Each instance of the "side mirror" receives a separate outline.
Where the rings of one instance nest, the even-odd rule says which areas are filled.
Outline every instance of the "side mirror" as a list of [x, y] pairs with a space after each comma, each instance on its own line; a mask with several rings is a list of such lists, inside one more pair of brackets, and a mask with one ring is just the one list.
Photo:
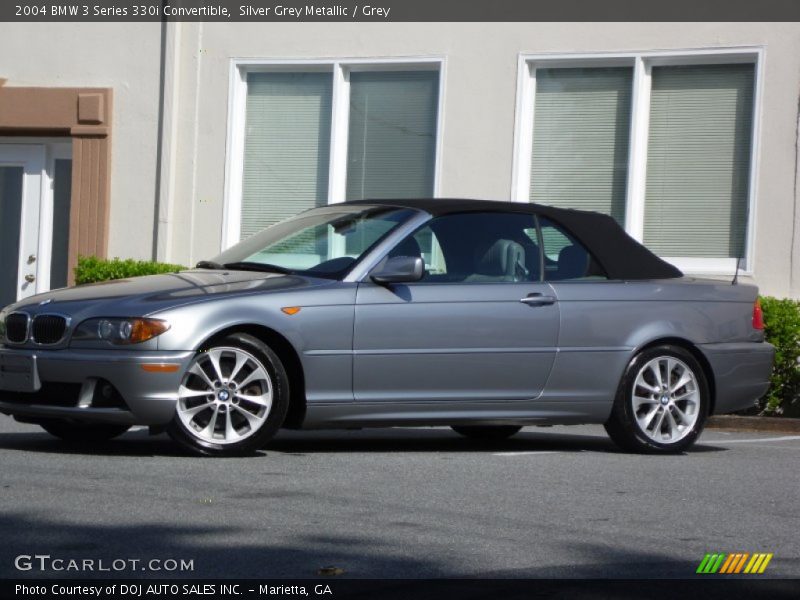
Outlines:
[[424, 263], [421, 257], [396, 256], [382, 261], [370, 274], [370, 278], [376, 283], [382, 285], [386, 284], [415, 282], [421, 280], [424, 274]]

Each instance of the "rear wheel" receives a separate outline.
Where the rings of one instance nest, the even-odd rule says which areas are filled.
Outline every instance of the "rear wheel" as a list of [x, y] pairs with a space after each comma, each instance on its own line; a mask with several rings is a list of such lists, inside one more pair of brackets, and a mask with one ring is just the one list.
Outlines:
[[244, 334], [233, 334], [199, 352], [189, 365], [179, 389], [176, 413], [167, 431], [176, 442], [196, 454], [222, 456], [246, 454], [263, 447], [275, 434], [284, 420], [288, 407], [288, 378], [279, 357], [267, 346], [255, 337]]
[[48, 420], [39, 423], [42, 428], [52, 435], [68, 442], [100, 442], [112, 439], [126, 432], [130, 427], [126, 425], [104, 424], [78, 422], [74, 422], [63, 420]]
[[710, 401], [708, 386], [703, 369], [691, 353], [679, 346], [664, 345], [643, 350], [631, 361], [621, 381], [610, 418], [605, 425], [606, 430], [614, 442], [624, 450], [648, 453], [675, 453], [684, 451], [694, 443], [702, 431], [708, 414]]
[[487, 441], [495, 441], [509, 438], [519, 432], [523, 428], [520, 426], [452, 426], [452, 429], [457, 433], [468, 438]]

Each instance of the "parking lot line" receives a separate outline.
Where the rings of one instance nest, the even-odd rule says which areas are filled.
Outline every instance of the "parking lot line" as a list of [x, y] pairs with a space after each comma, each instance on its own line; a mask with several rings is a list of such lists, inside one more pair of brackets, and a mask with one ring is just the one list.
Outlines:
[[745, 439], [741, 440], [733, 439], [727, 439], [723, 441], [726, 443], [753, 443], [770, 442], [774, 442], [796, 440], [800, 440], [800, 436], [780, 436], [782, 437], [765, 438]]
[[545, 454], [552, 454], [559, 453], [556, 451], [511, 451], [509, 452], [501, 452], [493, 453], [493, 456], [511, 457], [516, 456], [536, 455]]

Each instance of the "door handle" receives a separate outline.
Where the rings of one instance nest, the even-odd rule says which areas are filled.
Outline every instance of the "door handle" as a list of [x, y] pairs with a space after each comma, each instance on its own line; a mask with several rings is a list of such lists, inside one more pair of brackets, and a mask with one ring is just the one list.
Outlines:
[[527, 296], [521, 299], [520, 298], [520, 302], [526, 304], [530, 306], [538, 306], [551, 305], [556, 302], [556, 297], [549, 295], [544, 295], [541, 293], [532, 293]]

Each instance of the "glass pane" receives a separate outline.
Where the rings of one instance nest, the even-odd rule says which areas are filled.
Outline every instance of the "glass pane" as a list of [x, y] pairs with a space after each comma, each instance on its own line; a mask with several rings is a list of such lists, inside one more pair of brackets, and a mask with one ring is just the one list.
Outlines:
[[248, 85], [241, 224], [241, 238], [246, 238], [262, 229], [307, 209], [327, 204], [331, 118], [332, 77], [331, 73], [250, 73], [247, 78]]
[[631, 106], [632, 68], [575, 68], [537, 69], [530, 191], [530, 201], [547, 205], [603, 212], [624, 223], [625, 211]]
[[561, 228], [547, 219], [540, 219], [540, 223], [544, 255], [545, 279], [551, 281], [588, 278], [606, 278], [605, 274], [585, 247], [573, 237]]
[[754, 80], [754, 67], [751, 63], [730, 65], [708, 65], [653, 68], [647, 170], [644, 242], [660, 256], [736, 258], [744, 255], [747, 222]]
[[55, 163], [54, 186], [53, 232], [50, 283], [50, 289], [66, 287], [68, 276], [68, 252], [69, 236], [72, 163], [72, 159], [56, 159]]
[[[429, 227], [425, 227], [416, 233], [413, 237], [420, 251], [424, 261], [427, 274], [432, 276], [437, 275], [447, 275], [447, 266], [438, 240]], [[403, 247], [398, 247], [392, 252], [398, 252], [402, 253]], [[406, 248], [406, 250], [414, 250], [415, 246], [411, 245]]]
[[410, 71], [406, 72], [355, 72], [350, 74], [350, 105], [346, 199], [432, 197], [434, 182], [439, 75], [438, 71]]
[[399, 244], [388, 256], [421, 256], [426, 263], [426, 271], [423, 282], [434, 283], [490, 283], [532, 281], [539, 281], [540, 263], [538, 244], [526, 233], [536, 227], [535, 217], [530, 214], [470, 213], [438, 217], [425, 227]]
[[332, 212], [327, 209], [320, 211], [315, 210], [275, 225], [232, 247], [213, 259], [216, 263], [249, 269], [271, 271], [287, 270], [323, 277], [335, 278], [349, 270], [375, 242], [415, 214], [413, 210], [385, 207], [356, 207], [348, 212], [346, 208]]
[[23, 167], [6, 167], [0, 166], [0, 308], [17, 301], [19, 249], [21, 225]]

